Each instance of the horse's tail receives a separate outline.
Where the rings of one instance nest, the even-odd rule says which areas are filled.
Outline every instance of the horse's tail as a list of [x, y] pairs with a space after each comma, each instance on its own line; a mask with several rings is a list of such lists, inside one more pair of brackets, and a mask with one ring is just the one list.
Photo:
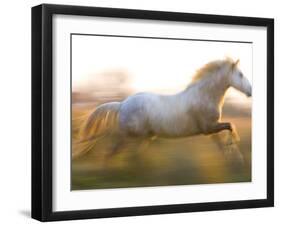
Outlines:
[[103, 104], [96, 108], [89, 116], [85, 123], [80, 132], [80, 137], [84, 140], [90, 140], [100, 136], [115, 132], [118, 128], [119, 111], [120, 107], [120, 102], [113, 102], [109, 103]]
[[94, 110], [89, 116], [86, 120], [79, 133], [79, 142], [73, 145], [76, 150], [72, 155], [73, 158], [80, 156], [90, 151], [95, 144], [98, 139], [104, 136], [116, 133], [118, 130], [119, 125], [118, 124], [119, 115], [119, 111], [121, 104], [120, 102], [113, 102], [107, 103], [101, 105]]

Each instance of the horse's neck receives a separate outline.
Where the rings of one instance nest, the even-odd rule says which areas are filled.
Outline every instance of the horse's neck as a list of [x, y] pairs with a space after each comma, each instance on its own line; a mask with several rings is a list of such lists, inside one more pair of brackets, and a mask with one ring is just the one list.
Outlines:
[[[195, 98], [207, 100], [215, 105], [219, 105], [220, 106], [222, 105], [224, 100], [224, 96], [226, 92], [229, 87], [227, 83], [227, 82], [222, 79], [216, 79], [208, 78], [197, 82], [196, 83], [192, 85], [195, 92], [193, 93], [197, 96], [193, 97]], [[188, 89], [185, 91], [188, 92]]]

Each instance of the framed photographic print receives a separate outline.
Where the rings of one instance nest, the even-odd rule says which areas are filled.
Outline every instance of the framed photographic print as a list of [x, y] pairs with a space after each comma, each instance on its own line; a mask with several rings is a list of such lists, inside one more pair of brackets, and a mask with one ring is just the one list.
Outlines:
[[274, 160], [274, 19], [168, 12], [43, 4], [32, 8], [32, 217], [41, 221], [63, 220], [201, 211], [274, 206]]

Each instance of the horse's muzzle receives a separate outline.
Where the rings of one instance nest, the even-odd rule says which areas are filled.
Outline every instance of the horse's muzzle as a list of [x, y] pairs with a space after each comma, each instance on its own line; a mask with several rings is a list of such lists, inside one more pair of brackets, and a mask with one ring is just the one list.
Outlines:
[[248, 92], [246, 93], [247, 97], [251, 97], [252, 95], [252, 93], [250, 92]]

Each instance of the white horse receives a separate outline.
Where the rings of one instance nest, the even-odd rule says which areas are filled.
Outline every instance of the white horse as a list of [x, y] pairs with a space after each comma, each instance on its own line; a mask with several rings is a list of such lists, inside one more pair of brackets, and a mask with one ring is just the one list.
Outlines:
[[217, 133], [224, 130], [228, 130], [234, 139], [234, 125], [229, 122], [221, 122], [222, 108], [225, 94], [229, 87], [233, 87], [250, 97], [251, 95], [251, 84], [238, 68], [238, 64], [239, 60], [235, 61], [229, 58], [222, 60], [213, 61], [200, 68], [193, 78], [192, 83], [184, 90], [174, 95], [161, 95], [150, 93], [138, 93], [127, 98], [121, 102], [112, 102], [103, 104], [97, 107], [90, 115], [86, 121], [80, 132], [80, 137], [81, 143], [86, 142], [88, 143], [80, 153], [73, 153], [73, 157], [83, 154], [91, 150], [96, 141], [102, 137], [113, 135], [116, 137], [111, 153], [116, 153], [126, 141], [127, 139], [138, 138], [138, 140], [146, 140], [159, 137], [170, 138], [186, 137], [201, 134], [208, 135]]

